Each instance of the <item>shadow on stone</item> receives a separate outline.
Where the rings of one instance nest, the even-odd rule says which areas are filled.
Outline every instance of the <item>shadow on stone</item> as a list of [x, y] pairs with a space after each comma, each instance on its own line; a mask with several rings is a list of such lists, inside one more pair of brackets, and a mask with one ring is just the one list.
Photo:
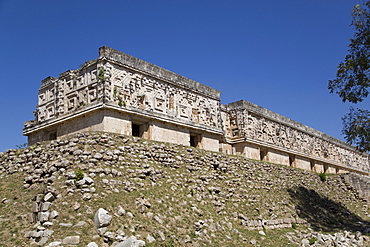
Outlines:
[[347, 230], [352, 232], [357, 231], [363, 232], [368, 230], [370, 226], [370, 222], [365, 221], [360, 217], [352, 212], [343, 205], [317, 193], [315, 190], [309, 190], [302, 186], [287, 190], [296, 206], [297, 215], [308, 222], [314, 230], [330, 231]]

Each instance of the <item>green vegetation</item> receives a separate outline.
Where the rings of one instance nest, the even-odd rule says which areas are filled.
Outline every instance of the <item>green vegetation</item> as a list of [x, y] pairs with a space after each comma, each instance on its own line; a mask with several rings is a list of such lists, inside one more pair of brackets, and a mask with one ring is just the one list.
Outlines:
[[[352, 11], [353, 20], [352, 21], [352, 25], [355, 29], [354, 37], [350, 41], [349, 49], [344, 61], [339, 64], [335, 80], [330, 80], [328, 86], [329, 92], [338, 94], [342, 101], [356, 104], [368, 97], [370, 84], [370, 12], [370, 1], [368, 0], [361, 5], [357, 4]], [[344, 127], [343, 129], [343, 133], [347, 142], [357, 146], [360, 150], [370, 152], [370, 111], [368, 110], [350, 107], [350, 112], [342, 118]]]
[[316, 239], [318, 238], [314, 237], [310, 239], [309, 240], [309, 244], [312, 245], [318, 240]]
[[16, 145], [17, 150], [18, 149], [22, 149], [28, 147], [28, 143], [24, 143], [22, 144]]
[[327, 180], [327, 174], [325, 173], [319, 173], [320, 180], [324, 182], [325, 181]]
[[98, 76], [99, 80], [104, 81], [104, 80], [105, 76], [104, 78], [105, 72], [104, 67], [100, 67], [98, 72]]
[[84, 178], [84, 174], [82, 169], [80, 168], [78, 168], [75, 172], [76, 177], [75, 180], [78, 181], [83, 179]]

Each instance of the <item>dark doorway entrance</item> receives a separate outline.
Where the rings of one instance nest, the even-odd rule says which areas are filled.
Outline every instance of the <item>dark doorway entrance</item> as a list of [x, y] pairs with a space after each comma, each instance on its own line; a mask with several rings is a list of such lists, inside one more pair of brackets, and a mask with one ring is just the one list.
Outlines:
[[50, 132], [48, 138], [50, 140], [56, 140], [57, 138], [57, 132]]
[[261, 161], [265, 161], [266, 155], [267, 157], [267, 150], [260, 149], [260, 159]]
[[201, 135], [197, 134], [190, 134], [190, 146], [200, 148], [201, 139]]
[[140, 126], [142, 125], [136, 124], [133, 123], [132, 126], [132, 136], [139, 137], [141, 137], [142, 134], [140, 130], [141, 129]]
[[291, 167], [295, 167], [295, 155], [289, 155], [289, 164]]

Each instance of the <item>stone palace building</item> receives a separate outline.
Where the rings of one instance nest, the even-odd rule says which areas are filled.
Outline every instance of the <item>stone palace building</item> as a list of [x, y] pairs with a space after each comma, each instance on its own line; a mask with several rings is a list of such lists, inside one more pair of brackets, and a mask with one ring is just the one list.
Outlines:
[[175, 143], [209, 150], [241, 155], [253, 159], [291, 166], [318, 172], [339, 173], [350, 171], [368, 175], [369, 171], [369, 158], [367, 154], [358, 152], [354, 147], [314, 129], [244, 100], [224, 105], [220, 104], [220, 91], [119, 51], [104, 46], [99, 49], [99, 56], [96, 60], [86, 62], [80, 69], [64, 71], [56, 78], [48, 77], [42, 81], [38, 94], [38, 103], [35, 113], [35, 119], [25, 122], [23, 133], [27, 136], [30, 145], [43, 141], [56, 139], [73, 133], [85, 131], [103, 131], [141, 137], [152, 140]]

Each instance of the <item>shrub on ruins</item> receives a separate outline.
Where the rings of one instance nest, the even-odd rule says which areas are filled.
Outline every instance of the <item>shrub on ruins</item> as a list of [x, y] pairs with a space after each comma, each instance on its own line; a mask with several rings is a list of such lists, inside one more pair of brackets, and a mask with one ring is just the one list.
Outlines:
[[28, 143], [24, 143], [22, 144], [16, 145], [17, 150], [18, 149], [22, 149], [28, 147]]
[[325, 182], [327, 178], [327, 174], [325, 173], [319, 173], [320, 180], [324, 182], [324, 180]]
[[82, 180], [84, 177], [83, 170], [80, 168], [78, 168], [75, 172], [76, 177], [75, 180], [76, 181]]
[[366, 151], [370, 151], [370, 111], [362, 109], [354, 109], [352, 106], [349, 113], [342, 118], [343, 119], [344, 127], [343, 132], [346, 137], [346, 140], [350, 143], [355, 145], [361, 149], [359, 150]]
[[[344, 61], [339, 64], [335, 80], [329, 80], [328, 88], [331, 93], [337, 93], [343, 102], [357, 103], [361, 102], [368, 97], [370, 84], [370, 0], [368, 0], [361, 5], [357, 4], [352, 11], [352, 15], [353, 19], [351, 24], [355, 29], [354, 37], [350, 41], [349, 49]], [[347, 142], [356, 146], [362, 151], [370, 152], [370, 112], [366, 110], [351, 107], [350, 112], [342, 118], [344, 126], [343, 133]]]

